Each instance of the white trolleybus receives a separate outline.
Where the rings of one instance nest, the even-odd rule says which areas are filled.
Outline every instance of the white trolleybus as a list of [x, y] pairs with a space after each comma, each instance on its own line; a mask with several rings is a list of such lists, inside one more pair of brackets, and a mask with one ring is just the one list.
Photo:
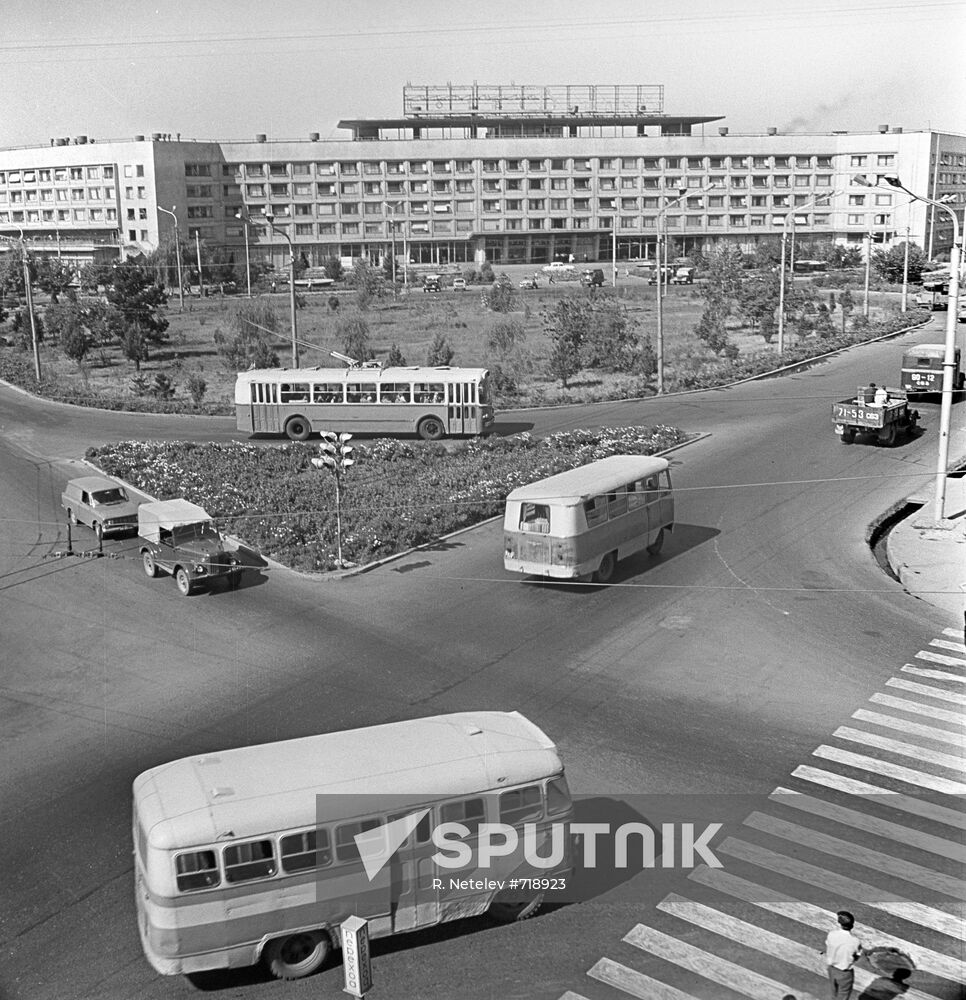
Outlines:
[[[509, 878], [567, 879], [572, 867], [572, 843], [565, 836], [558, 866], [550, 827], [571, 822], [573, 809], [560, 758], [551, 739], [518, 712], [464, 712], [200, 755], [149, 769], [133, 784], [133, 828], [137, 915], [142, 946], [150, 963], [159, 973], [172, 975], [253, 965], [262, 959], [278, 978], [298, 978], [317, 970], [339, 943], [340, 922], [353, 915], [368, 918], [372, 937], [392, 935], [486, 912], [506, 922], [533, 914], [545, 895], [538, 883], [510, 891]], [[520, 848], [479, 868], [474, 860], [458, 869], [437, 865], [433, 832], [440, 823], [463, 823], [469, 847], [474, 847], [481, 823], [503, 823], [520, 829]], [[356, 837], [380, 839], [388, 823], [409, 816], [409, 833], [370, 879]], [[526, 825], [541, 857], [553, 857], [555, 868], [535, 868], [524, 858]]]
[[662, 547], [665, 531], [673, 531], [674, 507], [668, 460], [657, 457], [626, 455], [609, 457], [515, 489], [507, 497], [504, 526], [504, 565], [507, 570], [557, 579], [606, 582], [612, 577], [618, 561], [644, 549], [656, 555]]
[[248, 370], [237, 374], [235, 395], [237, 429], [250, 433], [285, 434], [292, 440], [305, 441], [314, 431], [333, 430], [367, 434], [414, 433], [426, 440], [438, 440], [447, 436], [479, 435], [491, 429], [494, 417], [487, 369], [448, 367], [388, 367], [356, 365], [348, 368], [317, 368]]

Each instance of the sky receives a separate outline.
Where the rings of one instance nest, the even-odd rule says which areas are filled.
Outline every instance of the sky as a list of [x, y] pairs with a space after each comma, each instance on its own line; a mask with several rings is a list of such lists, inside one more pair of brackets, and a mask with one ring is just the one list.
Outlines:
[[405, 3], [382, 0], [167, 0], [3, 0], [3, 32], [0, 38], [0, 147], [47, 144], [51, 137], [86, 135], [105, 140], [162, 131], [197, 139], [248, 140], [263, 132], [271, 138], [348, 138], [336, 125], [340, 118], [401, 116], [404, 84], [663, 84], [667, 113], [723, 116], [731, 132], [873, 130], [883, 124], [966, 133], [966, 2], [959, 0], [560, 0], [409, 0]]

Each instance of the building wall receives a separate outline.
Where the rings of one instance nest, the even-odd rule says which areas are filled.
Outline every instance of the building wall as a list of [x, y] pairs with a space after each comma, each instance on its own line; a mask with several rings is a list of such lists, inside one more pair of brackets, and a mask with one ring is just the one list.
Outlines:
[[[871, 230], [875, 243], [909, 238], [941, 257], [952, 241], [948, 217], [888, 187], [871, 189], [855, 184], [856, 178], [898, 175], [911, 190], [940, 197], [952, 193], [959, 211], [966, 202], [966, 135], [894, 131], [822, 135], [571, 136], [558, 138], [448, 138], [222, 143], [152, 139], [0, 150], [0, 233], [36, 240], [120, 245], [146, 251], [171, 238], [174, 220], [157, 209], [175, 206], [181, 238], [241, 250], [246, 232], [236, 213], [250, 216], [252, 252], [281, 262], [288, 256], [285, 242], [259, 222], [265, 209], [314, 264], [329, 255], [382, 257], [391, 249], [395, 229], [396, 253], [433, 264], [489, 258], [540, 261], [568, 255], [597, 259], [611, 255], [611, 233], [616, 229], [619, 257], [652, 256], [661, 215], [669, 236], [690, 249], [729, 240], [750, 249], [761, 240], [776, 238], [786, 213], [796, 210], [798, 236], [859, 244]], [[835, 192], [830, 209], [808, 204], [828, 192]], [[680, 207], [669, 206], [684, 188], [689, 193]]]

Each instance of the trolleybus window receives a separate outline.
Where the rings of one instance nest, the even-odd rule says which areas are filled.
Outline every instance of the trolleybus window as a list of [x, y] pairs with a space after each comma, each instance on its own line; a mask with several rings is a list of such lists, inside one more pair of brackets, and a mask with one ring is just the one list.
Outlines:
[[344, 384], [340, 382], [329, 382], [325, 383], [315, 383], [313, 386], [313, 402], [318, 403], [342, 403]]
[[280, 387], [280, 402], [284, 403], [291, 402], [309, 402], [309, 385], [306, 383], [283, 383]]
[[225, 879], [227, 883], [234, 883], [272, 876], [276, 873], [274, 854], [274, 846], [271, 840], [261, 840], [226, 847], [224, 851]]
[[351, 383], [346, 385], [346, 403], [372, 403], [376, 401], [377, 395], [377, 385], [374, 381], [370, 383]]
[[380, 394], [379, 401], [382, 403], [410, 403], [412, 400], [412, 386], [408, 383], [385, 383], [380, 386]]
[[281, 863], [284, 871], [293, 872], [328, 866], [332, 861], [329, 837], [327, 830], [317, 829], [282, 837], [280, 845]]
[[181, 892], [208, 888], [219, 884], [220, 880], [215, 853], [209, 850], [180, 854], [176, 856], [176, 885]]
[[414, 401], [417, 403], [443, 403], [445, 399], [446, 387], [444, 383], [417, 383], [414, 387]]

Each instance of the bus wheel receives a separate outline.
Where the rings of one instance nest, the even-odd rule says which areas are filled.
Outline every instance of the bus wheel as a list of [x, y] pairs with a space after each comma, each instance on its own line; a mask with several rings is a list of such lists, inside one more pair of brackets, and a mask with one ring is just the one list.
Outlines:
[[665, 531], [663, 526], [659, 531], [654, 541], [647, 548], [648, 553], [654, 556], [658, 555], [663, 547]]
[[613, 575], [616, 565], [616, 559], [614, 553], [608, 553], [603, 556], [598, 569], [594, 575], [595, 581], [599, 583], [605, 583], [609, 581]]
[[529, 900], [519, 901], [494, 901], [487, 911], [489, 916], [498, 923], [511, 923], [521, 921], [533, 916], [539, 911], [544, 899], [544, 894], [541, 893]]
[[311, 426], [307, 420], [301, 417], [292, 417], [286, 423], [285, 428], [285, 432], [289, 439], [295, 441], [305, 441], [309, 436], [311, 432]]
[[270, 941], [265, 950], [265, 961], [272, 975], [279, 979], [291, 980], [304, 977], [317, 971], [325, 962], [331, 952], [331, 940], [325, 932], [318, 931], [300, 933]]
[[432, 441], [440, 440], [444, 436], [445, 429], [441, 421], [435, 417], [427, 417], [419, 422], [417, 429], [418, 434], [423, 440]]

